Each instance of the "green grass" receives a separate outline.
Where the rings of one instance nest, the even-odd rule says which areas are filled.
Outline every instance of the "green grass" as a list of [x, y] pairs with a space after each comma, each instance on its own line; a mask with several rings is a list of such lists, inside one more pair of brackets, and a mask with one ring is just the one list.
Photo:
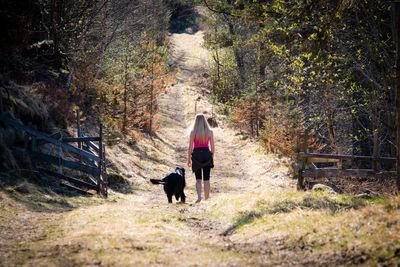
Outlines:
[[[335, 195], [324, 192], [294, 192], [292, 193], [246, 194], [220, 201], [215, 204], [210, 211], [216, 218], [230, 218], [230, 223], [223, 233], [238, 243], [251, 241], [248, 245], [254, 244], [255, 250], [259, 243], [268, 240], [283, 239], [282, 247], [290, 251], [297, 251], [295, 258], [305, 259], [311, 255], [316, 258], [335, 253], [343, 256], [343, 263], [366, 263], [374, 265], [384, 262], [395, 263], [400, 263], [400, 221], [400, 206], [399, 197], [363, 199], [345, 195]], [[340, 257], [331, 257], [333, 261], [341, 262]]]
[[15, 209], [11, 208], [5, 203], [0, 203], [0, 216], [1, 220], [9, 220], [14, 219], [17, 213]]

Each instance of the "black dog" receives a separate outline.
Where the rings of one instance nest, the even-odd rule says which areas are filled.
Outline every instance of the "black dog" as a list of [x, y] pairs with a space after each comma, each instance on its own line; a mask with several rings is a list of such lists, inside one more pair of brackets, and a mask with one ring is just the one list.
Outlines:
[[167, 176], [160, 180], [158, 179], [150, 179], [150, 181], [154, 184], [163, 184], [164, 186], [164, 190], [167, 196], [169, 204], [170, 203], [172, 203], [172, 197], [174, 194], [177, 201], [179, 200], [179, 197], [184, 204], [186, 198], [184, 193], [185, 181], [185, 169], [181, 167], [176, 167], [175, 172], [170, 172]]

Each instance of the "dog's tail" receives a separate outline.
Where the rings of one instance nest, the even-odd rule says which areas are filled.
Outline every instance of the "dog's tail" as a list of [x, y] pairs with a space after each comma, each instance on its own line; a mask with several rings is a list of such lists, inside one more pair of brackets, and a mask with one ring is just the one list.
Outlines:
[[165, 184], [167, 183], [163, 181], [158, 179], [150, 179], [151, 183], [156, 184]]

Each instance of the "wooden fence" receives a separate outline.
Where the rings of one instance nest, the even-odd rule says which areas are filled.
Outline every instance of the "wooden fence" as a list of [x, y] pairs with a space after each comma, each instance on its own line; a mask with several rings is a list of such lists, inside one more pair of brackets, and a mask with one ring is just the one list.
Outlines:
[[[24, 132], [25, 139], [24, 146], [24, 151], [30, 154], [32, 159], [49, 163], [57, 166], [58, 172], [53, 171], [43, 168], [37, 168], [41, 173], [65, 180], [73, 184], [78, 186], [96, 190], [99, 195], [107, 197], [105, 158], [105, 148], [103, 144], [103, 140], [102, 125], [100, 124], [99, 136], [93, 137], [82, 136], [80, 127], [79, 110], [77, 118], [78, 137], [69, 137], [56, 139], [46, 134], [26, 126], [3, 111], [2, 100], [2, 90], [0, 90], [0, 120], [6, 124]], [[63, 168], [67, 168], [88, 174], [89, 182], [72, 177], [67, 176], [63, 174]], [[39, 144], [49, 143], [56, 147], [57, 156], [44, 153], [39, 150]], [[68, 160], [63, 157], [63, 153], [67, 151], [78, 156], [79, 160], [77, 161]], [[78, 147], [73, 146], [69, 143], [77, 143]], [[98, 142], [97, 146], [94, 142]]]
[[[299, 157], [301, 166], [298, 172], [298, 189], [305, 189], [305, 177], [317, 178], [328, 177], [346, 177], [352, 176], [363, 177], [374, 176], [386, 173], [391, 173], [395, 174], [396, 172], [385, 171], [379, 170], [379, 163], [384, 162], [396, 163], [396, 158], [390, 157], [357, 156], [353, 155], [329, 154], [299, 152]], [[343, 169], [343, 160], [349, 160], [353, 162], [358, 161], [366, 161], [371, 162], [372, 169]], [[314, 163], [332, 163], [335, 165], [331, 167], [318, 168]]]

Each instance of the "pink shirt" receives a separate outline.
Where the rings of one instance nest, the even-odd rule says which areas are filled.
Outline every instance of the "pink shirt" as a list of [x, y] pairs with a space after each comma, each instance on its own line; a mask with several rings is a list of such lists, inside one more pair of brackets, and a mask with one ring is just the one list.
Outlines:
[[203, 143], [198, 140], [196, 140], [196, 135], [194, 138], [194, 144], [193, 149], [200, 147], [208, 147], [209, 145], [210, 137], [208, 137], [207, 141]]

